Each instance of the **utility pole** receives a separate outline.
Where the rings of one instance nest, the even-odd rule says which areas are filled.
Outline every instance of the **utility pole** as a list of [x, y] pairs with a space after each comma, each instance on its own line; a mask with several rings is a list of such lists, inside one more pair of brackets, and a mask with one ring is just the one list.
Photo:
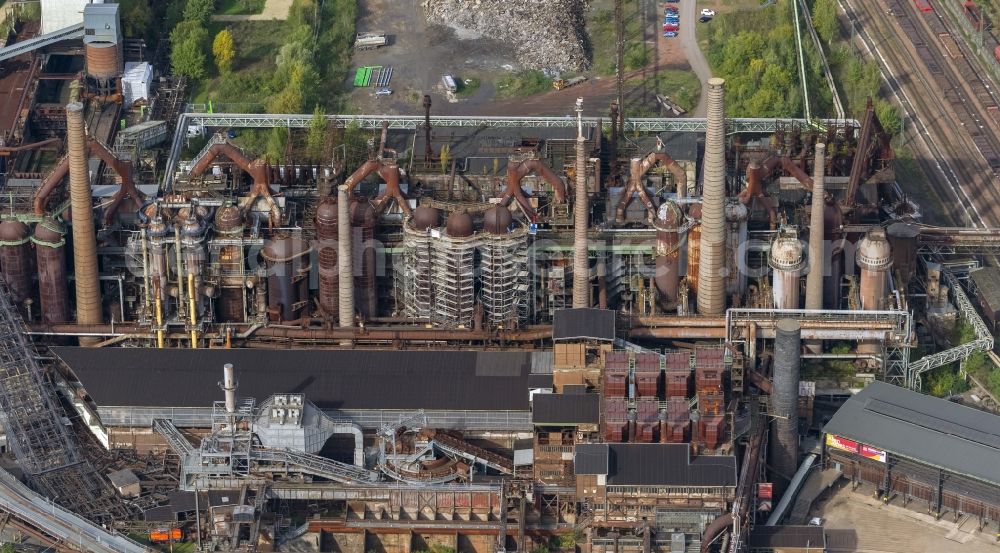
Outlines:
[[625, 71], [624, 64], [625, 30], [623, 7], [623, 0], [615, 0], [614, 12], [616, 32], [616, 69], [618, 110], [618, 120], [617, 125], [620, 132], [624, 127], [624, 115], [625, 111], [624, 96], [624, 75]]

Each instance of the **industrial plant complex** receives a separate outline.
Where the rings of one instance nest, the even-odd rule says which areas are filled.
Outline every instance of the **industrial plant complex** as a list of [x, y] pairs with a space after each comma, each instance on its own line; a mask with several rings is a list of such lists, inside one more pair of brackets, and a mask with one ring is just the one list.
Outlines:
[[[549, 115], [437, 115], [457, 83], [422, 91], [409, 114], [262, 114], [196, 109], [187, 103], [188, 83], [140, 41], [125, 37], [119, 4], [41, 0], [42, 22], [20, 23], [0, 51], [0, 419], [5, 436], [0, 485], [0, 541], [23, 551], [328, 551], [343, 553], [619, 553], [876, 551], [844, 544], [845, 529], [827, 523], [841, 493], [945, 535], [954, 526], [982, 551], [1000, 550], [1000, 415], [988, 386], [937, 398], [925, 393], [933, 370], [966, 371], [968, 358], [993, 364], [994, 329], [1000, 307], [1000, 229], [985, 211], [966, 228], [928, 219], [910, 181], [898, 177], [895, 144], [871, 100], [859, 118], [740, 118], [726, 115], [726, 79], [704, 80], [704, 117], [632, 117], [620, 101], [594, 106], [583, 80], [561, 79], [550, 95], [562, 106]], [[279, 129], [290, 137], [285, 158], [253, 152], [240, 139], [260, 129]], [[318, 128], [325, 144], [319, 159], [292, 147]]]

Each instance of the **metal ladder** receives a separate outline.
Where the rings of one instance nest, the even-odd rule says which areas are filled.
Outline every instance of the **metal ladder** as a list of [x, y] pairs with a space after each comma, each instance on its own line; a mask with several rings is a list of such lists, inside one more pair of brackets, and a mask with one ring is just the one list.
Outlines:
[[158, 418], [152, 420], [152, 429], [166, 440], [170, 448], [182, 458], [193, 453], [194, 449], [193, 445], [184, 437], [176, 426], [170, 420]]

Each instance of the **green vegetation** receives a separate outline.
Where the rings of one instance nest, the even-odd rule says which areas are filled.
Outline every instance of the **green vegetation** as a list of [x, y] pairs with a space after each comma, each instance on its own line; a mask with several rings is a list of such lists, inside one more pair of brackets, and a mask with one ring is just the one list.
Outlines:
[[[994, 396], [1000, 398], [1000, 369], [990, 360], [985, 352], [975, 352], [966, 359], [964, 365], [965, 371], [976, 378]], [[952, 339], [954, 344], [963, 344], [975, 339], [975, 334], [971, 325], [961, 319], [957, 324]], [[931, 382], [931, 378], [925, 378], [925, 389]]]
[[[792, 16], [792, 3], [788, 0], [780, 0], [768, 8], [719, 15], [709, 27], [707, 57], [714, 74], [727, 79], [726, 94], [727, 114], [731, 116], [756, 117], [775, 117], [802, 116], [804, 110]], [[811, 110], [815, 116], [829, 113], [832, 100], [821, 70], [821, 65], [811, 40], [802, 40], [806, 58], [807, 85], [809, 90]]]
[[216, 13], [222, 15], [244, 15], [257, 14], [262, 13], [266, 0], [219, 0]]
[[307, 132], [306, 141], [306, 151], [308, 156], [312, 159], [318, 159], [322, 157], [323, 152], [326, 141], [327, 122], [325, 116], [325, 112], [318, 106], [316, 106]]
[[223, 29], [214, 37], [212, 49], [216, 67], [221, 74], [228, 74], [232, 68], [232, 63], [235, 56], [235, 47], [231, 31], [228, 29]]
[[[587, 19], [586, 25], [593, 51], [593, 69], [599, 75], [614, 75], [616, 67], [616, 34], [613, 9], [595, 9]], [[624, 58], [626, 70], [638, 69], [646, 65], [651, 61], [645, 45], [642, 40], [627, 42]], [[637, 17], [626, 17], [625, 32], [626, 39], [641, 37], [641, 19]], [[635, 11], [635, 2], [624, 0], [624, 8], [626, 14]]]
[[439, 544], [433, 544], [426, 550], [418, 550], [412, 553], [455, 553], [454, 548]]
[[207, 74], [205, 50], [209, 35], [205, 27], [196, 20], [186, 19], [175, 27], [170, 36], [172, 46], [171, 57], [171, 62], [174, 74], [186, 76], [195, 79], [204, 78]]
[[528, 70], [510, 75], [506, 75], [497, 80], [496, 87], [496, 95], [498, 99], [503, 99], [531, 95], [547, 91], [552, 87], [552, 81], [544, 75], [541, 71], [535, 70]]
[[[691, 110], [697, 105], [700, 99], [701, 87], [700, 82], [694, 72], [679, 70], [661, 70], [654, 76], [647, 77], [645, 84], [652, 87], [657, 93], [667, 96], [674, 102], [686, 110]], [[628, 81], [629, 85], [638, 85], [643, 84], [644, 78], [638, 77]]]
[[457, 96], [465, 98], [472, 96], [481, 86], [481, 79], [474, 77], [471, 77], [463, 79], [458, 79], [457, 82], [458, 87]]

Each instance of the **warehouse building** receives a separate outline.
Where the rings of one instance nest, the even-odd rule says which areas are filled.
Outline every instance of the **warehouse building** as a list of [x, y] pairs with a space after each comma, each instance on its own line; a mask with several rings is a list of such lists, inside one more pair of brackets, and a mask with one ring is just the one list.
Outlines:
[[856, 487], [863, 484], [874, 486], [878, 494], [888, 501], [900, 498], [904, 505], [914, 500], [926, 503], [927, 510], [940, 516], [950, 512], [956, 519], [963, 514], [978, 518], [981, 527], [1000, 522], [1000, 417], [991, 414], [880, 382], [875, 382], [848, 400], [824, 428], [824, 461], [826, 466], [840, 468]]

